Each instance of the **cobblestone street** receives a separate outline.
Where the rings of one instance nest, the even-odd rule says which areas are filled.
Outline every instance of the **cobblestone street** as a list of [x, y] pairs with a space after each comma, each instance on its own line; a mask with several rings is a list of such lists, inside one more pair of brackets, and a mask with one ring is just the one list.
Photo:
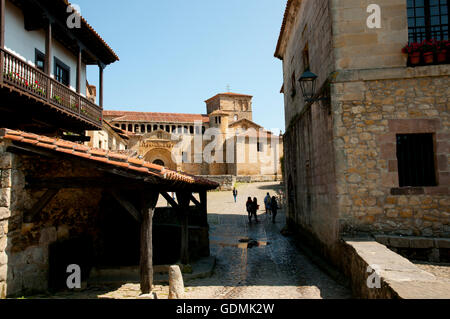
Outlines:
[[[237, 203], [235, 203], [231, 192], [218, 192], [210, 193], [208, 197], [208, 206], [210, 230], [211, 254], [217, 257], [217, 263], [214, 275], [210, 278], [194, 280], [186, 283], [187, 293], [185, 297], [195, 299], [199, 298], [211, 299], [215, 298], [236, 299], [256, 299], [263, 298], [274, 299], [278, 298], [287, 299], [305, 298], [309, 299], [326, 298], [347, 298], [351, 297], [350, 291], [338, 284], [315, 266], [311, 261], [298, 250], [289, 238], [284, 237], [279, 233], [285, 225], [285, 219], [283, 211], [278, 212], [276, 225], [272, 223], [271, 217], [266, 215], [263, 209], [263, 200], [267, 192], [273, 195], [282, 188], [276, 183], [241, 184], [238, 188], [239, 193]], [[253, 222], [249, 224], [245, 206], [246, 201], [249, 196], [258, 198], [261, 209], [258, 214], [258, 223]], [[254, 240], [259, 245], [252, 248], [248, 247], [248, 240]]]
[[[217, 259], [213, 277], [185, 281], [185, 299], [290, 299], [351, 298], [351, 291], [337, 283], [323, 272], [298, 250], [290, 238], [282, 236], [280, 232], [286, 224], [283, 210], [278, 213], [276, 223], [272, 223], [271, 217], [266, 215], [263, 209], [263, 199], [268, 191], [273, 197], [282, 189], [278, 183], [256, 183], [254, 184], [243, 184], [238, 187], [239, 194], [237, 203], [235, 203], [231, 192], [213, 192], [208, 194], [208, 216], [210, 228], [211, 254]], [[135, 299], [139, 297], [140, 287], [138, 283], [130, 283], [122, 285], [94, 285], [78, 292], [70, 291], [49, 295], [39, 295], [32, 298], [69, 299]], [[245, 202], [249, 196], [258, 198], [261, 209], [258, 213], [258, 222], [249, 224], [245, 206]], [[169, 285], [155, 285], [154, 290], [159, 299], [168, 299]], [[165, 201], [159, 203], [164, 206]]]

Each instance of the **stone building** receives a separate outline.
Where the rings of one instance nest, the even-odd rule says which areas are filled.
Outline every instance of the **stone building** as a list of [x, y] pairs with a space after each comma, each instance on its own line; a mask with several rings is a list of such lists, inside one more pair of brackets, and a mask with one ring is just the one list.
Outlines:
[[[426, 5], [421, 7], [418, 1], [396, 0], [378, 2], [381, 10], [381, 28], [370, 28], [368, 8], [372, 1], [288, 0], [283, 23], [275, 54], [283, 63], [286, 130], [284, 137], [285, 171], [288, 223], [336, 264], [341, 262], [340, 240], [346, 236], [402, 235], [406, 238], [416, 236], [435, 238], [450, 238], [450, 156], [449, 152], [450, 142], [450, 66], [448, 60], [427, 65], [410, 66], [407, 55], [401, 52], [406, 43], [425, 39], [448, 40], [448, 1], [420, 1]], [[317, 74], [314, 100], [305, 100], [299, 79], [307, 70]], [[424, 11], [431, 20], [420, 14]]]
[[[180, 173], [109, 149], [122, 147], [128, 135], [117, 127], [113, 127], [103, 120], [103, 72], [106, 66], [119, 60], [116, 54], [92, 27], [76, 12], [80, 28], [70, 28], [67, 24], [73, 10], [67, 0], [0, 0], [0, 298], [67, 288], [68, 265], [79, 265], [81, 272], [81, 280], [86, 282], [94, 266], [134, 266], [140, 274], [142, 294], [150, 294], [153, 281], [153, 263], [173, 263], [178, 260], [187, 265], [191, 259], [209, 255], [209, 246], [206, 199], [208, 190], [216, 188], [219, 184], [200, 178]], [[86, 82], [86, 65], [97, 65], [99, 70], [98, 106], [96, 102], [97, 89]], [[103, 128], [106, 135], [93, 133], [92, 147], [84, 145], [86, 131], [99, 131]], [[159, 195], [165, 197], [171, 206], [158, 210], [156, 205]], [[153, 230], [159, 239], [153, 247]], [[166, 193], [176, 193], [176, 201]]]
[[[147, 113], [143, 112], [111, 111], [105, 111], [104, 116], [113, 126], [134, 134], [129, 140], [128, 149], [137, 151], [140, 156], [150, 162], [196, 175], [219, 175], [246, 176], [254, 180], [263, 179], [275, 180], [281, 178], [280, 157], [282, 153], [282, 139], [253, 122], [252, 96], [233, 93], [221, 93], [205, 101], [208, 114]], [[211, 150], [211, 141], [215, 141], [212, 158], [208, 158], [206, 150]], [[211, 135], [210, 129], [215, 129]]]
[[90, 138], [90, 142], [86, 142], [86, 145], [93, 148], [97, 148], [106, 150], [123, 151], [127, 150], [128, 146], [129, 136], [126, 132], [116, 127], [111, 125], [108, 121], [104, 120], [103, 123], [103, 127], [101, 131], [87, 131], [86, 136]]

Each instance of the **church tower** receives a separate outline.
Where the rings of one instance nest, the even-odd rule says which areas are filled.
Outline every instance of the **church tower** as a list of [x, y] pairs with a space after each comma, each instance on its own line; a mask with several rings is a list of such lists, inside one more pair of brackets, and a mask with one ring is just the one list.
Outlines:
[[252, 96], [248, 95], [233, 93], [229, 92], [227, 93], [221, 93], [205, 101], [207, 108], [207, 113], [208, 115], [216, 111], [220, 111], [228, 113], [228, 119], [229, 125], [240, 120], [245, 119], [252, 121]]

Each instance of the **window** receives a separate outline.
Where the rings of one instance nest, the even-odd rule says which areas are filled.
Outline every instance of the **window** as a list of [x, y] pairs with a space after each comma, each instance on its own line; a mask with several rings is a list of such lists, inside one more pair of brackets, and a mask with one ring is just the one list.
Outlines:
[[293, 72], [291, 78], [291, 97], [294, 97], [296, 94], [296, 85], [295, 72]]
[[257, 144], [257, 152], [263, 152], [263, 144], [259, 142]]
[[36, 68], [37, 68], [43, 72], [45, 72], [45, 54], [40, 51], [36, 49], [35, 52], [35, 64]]
[[437, 186], [435, 165], [434, 142], [433, 134], [403, 134], [401, 135], [397, 135], [397, 153], [399, 177], [399, 187], [414, 187]]
[[447, 40], [449, 39], [449, 23], [448, 18], [449, 4], [450, 0], [407, 0], [408, 16], [409, 40], [410, 43], [421, 42], [426, 39]]
[[54, 62], [55, 60], [55, 71], [54, 69], [55, 75], [55, 79], [59, 82], [67, 86], [70, 86], [70, 68], [61, 61], [55, 57]]
[[310, 63], [309, 52], [309, 48], [308, 43], [307, 43], [303, 51], [302, 56], [303, 60], [304, 72], [309, 71], [310, 71]]
[[238, 115], [234, 115], [234, 120], [235, 122], [238, 121]]

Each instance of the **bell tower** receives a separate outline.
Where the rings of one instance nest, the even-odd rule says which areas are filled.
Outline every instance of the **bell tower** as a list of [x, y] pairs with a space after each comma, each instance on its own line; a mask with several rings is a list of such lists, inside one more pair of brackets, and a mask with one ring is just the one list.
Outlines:
[[207, 113], [210, 114], [215, 111], [220, 111], [225, 112], [229, 114], [228, 120], [230, 124], [240, 120], [245, 119], [252, 121], [252, 96], [248, 95], [233, 93], [230, 92], [226, 93], [221, 93], [205, 101], [207, 108]]

